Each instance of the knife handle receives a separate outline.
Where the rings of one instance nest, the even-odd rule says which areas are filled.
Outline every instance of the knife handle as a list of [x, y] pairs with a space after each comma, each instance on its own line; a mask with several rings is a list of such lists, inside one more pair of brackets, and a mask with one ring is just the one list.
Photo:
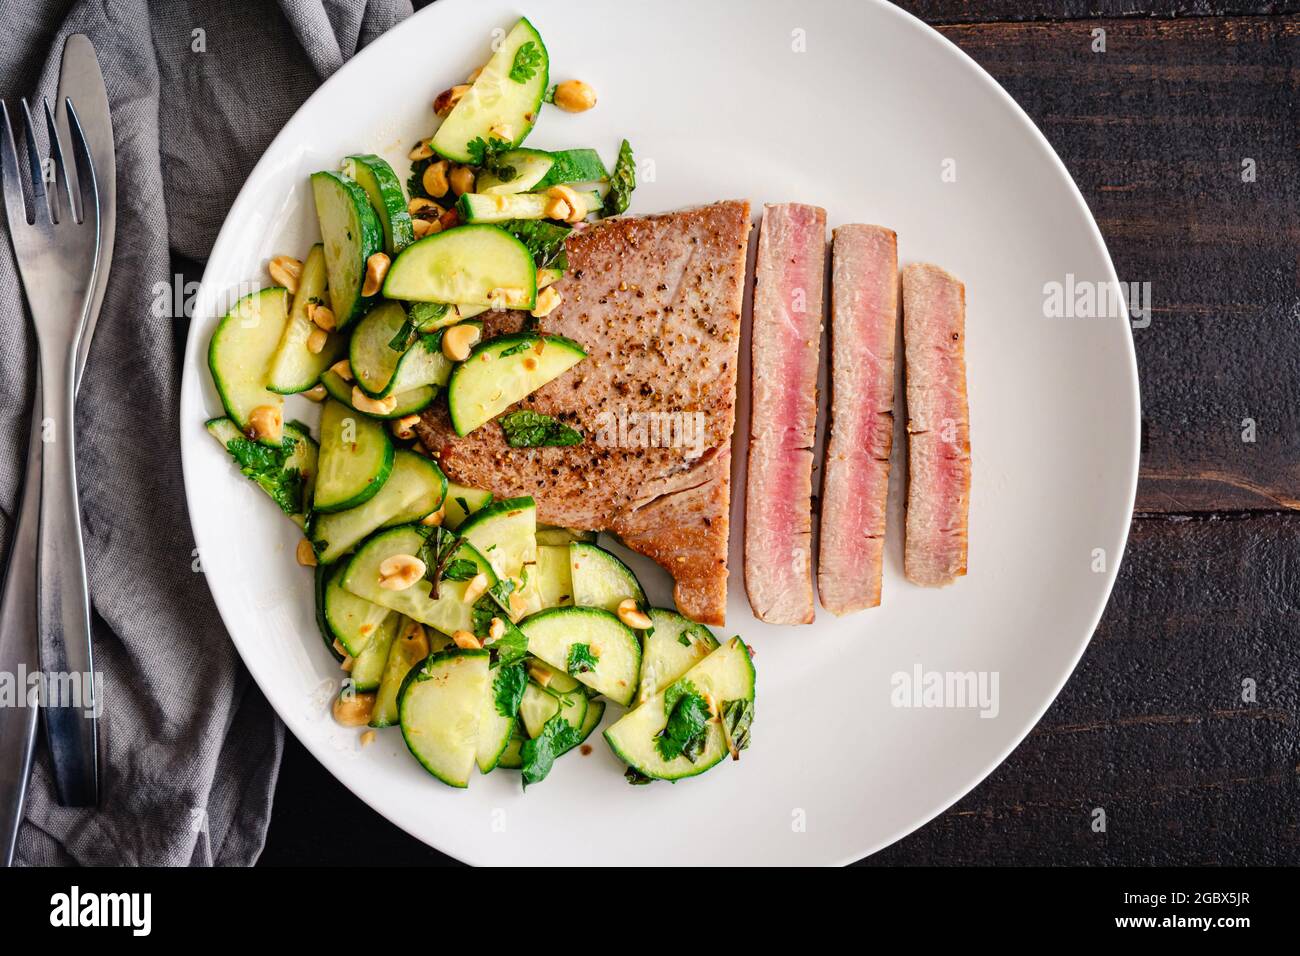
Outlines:
[[20, 698], [12, 707], [0, 707], [0, 795], [0, 866], [11, 866], [22, 821], [25, 798], [35, 746], [38, 712], [35, 699], [28, 699], [26, 684], [18, 677], [37, 673], [36, 556], [41, 452], [40, 444], [41, 432], [39, 419], [33, 413], [27, 453], [27, 462], [0, 601], [0, 671], [14, 676]]
[[40, 661], [47, 688], [41, 706], [59, 802], [64, 806], [94, 806], [98, 804], [97, 699], [91, 644], [89, 595], [76, 480], [74, 417], [74, 391], [77, 340], [75, 333], [69, 342], [40, 342], [42, 427], [52, 427], [53, 434], [42, 434], [41, 495], [37, 550], [37, 606]]

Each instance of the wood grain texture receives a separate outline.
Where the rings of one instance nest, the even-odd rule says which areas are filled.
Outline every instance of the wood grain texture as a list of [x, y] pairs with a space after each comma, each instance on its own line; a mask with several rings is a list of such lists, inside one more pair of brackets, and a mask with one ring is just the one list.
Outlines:
[[1279, 14], [1300, 12], [1300, 3], [1295, 0], [901, 0], [897, 5], [933, 25], [960, 23], [1087, 19], [1133, 17], [1187, 17]]
[[[1300, 648], [1295, 638], [1300, 612], [1300, 515], [1249, 513], [1235, 516], [1161, 517], [1134, 521], [1128, 553], [1106, 616], [1081, 664], [1053, 706], [1014, 754], [973, 792], [928, 826], [869, 860], [873, 864], [1300, 864]], [[1256, 681], [1256, 703], [1242, 701], [1243, 679]], [[1094, 808], [1106, 811], [1106, 832], [1092, 831]]]
[[[1108, 242], [1121, 281], [1151, 283], [1151, 325], [1134, 330], [1142, 384], [1143, 454], [1137, 509], [1144, 512], [1300, 508], [1300, 404], [1295, 398], [1300, 382], [1300, 215], [1300, 163], [1295, 152], [1300, 119], [1300, 17], [999, 24], [945, 27], [942, 31], [1000, 80], [1046, 134], [1077, 181]], [[1091, 30], [1106, 29], [1106, 53], [1091, 51]], [[1255, 182], [1243, 182], [1243, 164], [1253, 160]], [[1250, 419], [1254, 421], [1254, 442], [1242, 441]]]

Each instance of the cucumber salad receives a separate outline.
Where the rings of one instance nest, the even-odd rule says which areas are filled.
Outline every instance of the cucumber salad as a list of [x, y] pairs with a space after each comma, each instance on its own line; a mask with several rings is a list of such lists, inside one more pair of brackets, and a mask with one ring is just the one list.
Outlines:
[[[396, 728], [418, 763], [447, 785], [466, 788], [474, 771], [519, 770], [524, 786], [544, 780], [559, 756], [585, 746], [611, 703], [623, 711], [603, 735], [635, 784], [695, 776], [747, 748], [754, 711], [754, 672], [750, 650], [738, 637], [724, 640], [672, 610], [650, 607], [637, 576], [590, 532], [539, 525], [533, 498], [505, 498], [450, 482], [415, 437], [419, 413], [441, 400], [458, 435], [489, 426], [513, 405], [586, 359], [580, 344], [525, 323], [524, 331], [484, 338], [483, 314], [509, 308], [541, 319], [562, 301], [555, 286], [568, 267], [564, 239], [587, 219], [625, 212], [636, 181], [631, 147], [623, 140], [611, 171], [590, 147], [547, 151], [522, 147], [546, 104], [576, 113], [595, 105], [595, 91], [574, 79], [551, 86], [547, 49], [533, 25], [521, 18], [481, 69], [435, 98], [436, 130], [413, 147], [405, 180], [380, 156], [359, 153], [309, 177], [322, 239], [302, 259], [278, 255], [267, 266], [275, 285], [241, 299], [219, 323], [209, 345], [209, 367], [226, 414], [206, 424], [246, 477], [256, 483], [303, 532], [296, 559], [314, 570], [317, 620], [326, 644], [346, 673], [333, 716], [369, 743], [382, 728]], [[285, 395], [321, 403], [317, 430], [285, 416]]]

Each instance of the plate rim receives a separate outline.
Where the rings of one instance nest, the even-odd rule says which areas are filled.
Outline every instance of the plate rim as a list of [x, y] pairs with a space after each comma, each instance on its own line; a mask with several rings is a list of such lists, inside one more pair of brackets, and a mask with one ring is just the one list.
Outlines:
[[[990, 777], [1027, 738], [1056, 700], [1078, 667], [1109, 604], [1128, 547], [1140, 468], [1141, 408], [1140, 378], [1127, 303], [1121, 316], [1113, 317], [1130, 328], [1124, 339], [1125, 380], [1132, 409], [1127, 484], [1128, 519], [1119, 535], [1120, 551], [1106, 573], [1103, 591], [1086, 632], [1071, 654], [1054, 688], [1023, 728], [1011, 734], [1010, 742], [966, 783], [959, 786], [949, 801], [864, 849], [840, 854], [830, 864], [841, 866], [866, 859], [933, 822]], [[872, 6], [902, 20], [912, 32], [936, 38], [986, 88], [1002, 102], [1068, 185], [1068, 193], [1088, 223], [1090, 238], [1101, 256], [1106, 279], [1118, 286], [1120, 280], [1099, 225], [1073, 176], [1040, 128], [1007, 90], [971, 56], [939, 30], [909, 12], [885, 0], [867, 0]], [[248, 201], [247, 184], [260, 177], [294, 119], [314, 102], [347, 82], [355, 64], [375, 59], [400, 35], [440, 7], [444, 9], [469, 0], [441, 0], [413, 13], [362, 48], [310, 94], [270, 142], [233, 201], [212, 244], [194, 300], [195, 304], [208, 297], [210, 263], [221, 258], [227, 245], [234, 243], [242, 206]], [[324, 757], [327, 748], [294, 732], [292, 723], [284, 717], [258, 670], [250, 664], [215, 586], [205, 580], [225, 629], [246, 670], [283, 725], [325, 770], [366, 806], [413, 839], [457, 861], [474, 865], [492, 865], [494, 861], [478, 854], [456, 855], [416, 833], [349, 784]], [[200, 373], [195, 363], [205, 350], [198, 344], [201, 322], [196, 314], [191, 318], [183, 353], [178, 420], [183, 484], [195, 547], [203, 551], [196, 517], [203, 504], [191, 490], [199, 482], [190, 478], [198, 467], [191, 446], [198, 438], [187, 426], [188, 394], [203, 394], [202, 382], [195, 389], [190, 378]]]

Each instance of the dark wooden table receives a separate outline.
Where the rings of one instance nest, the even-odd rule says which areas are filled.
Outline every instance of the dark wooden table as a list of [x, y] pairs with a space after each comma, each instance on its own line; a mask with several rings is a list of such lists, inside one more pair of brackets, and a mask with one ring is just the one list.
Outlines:
[[[1152, 283], [1152, 323], [1134, 332], [1142, 382], [1144, 456], [1129, 546], [1109, 608], [1079, 668], [1035, 731], [993, 775], [937, 820], [867, 861], [877, 864], [1300, 864], [1300, 125], [1300, 0], [910, 0], [899, 4], [939, 28], [998, 79], [1045, 132], [1078, 183], [1104, 233], [1121, 280]], [[290, 737], [263, 864], [439, 863], [448, 859], [399, 832], [350, 795]], [[1106, 811], [1105, 833], [1092, 829], [1096, 807]], [[1096, 30], [1105, 30], [1105, 52], [1094, 51]], [[321, 832], [347, 832], [347, 839], [321, 841]]]

